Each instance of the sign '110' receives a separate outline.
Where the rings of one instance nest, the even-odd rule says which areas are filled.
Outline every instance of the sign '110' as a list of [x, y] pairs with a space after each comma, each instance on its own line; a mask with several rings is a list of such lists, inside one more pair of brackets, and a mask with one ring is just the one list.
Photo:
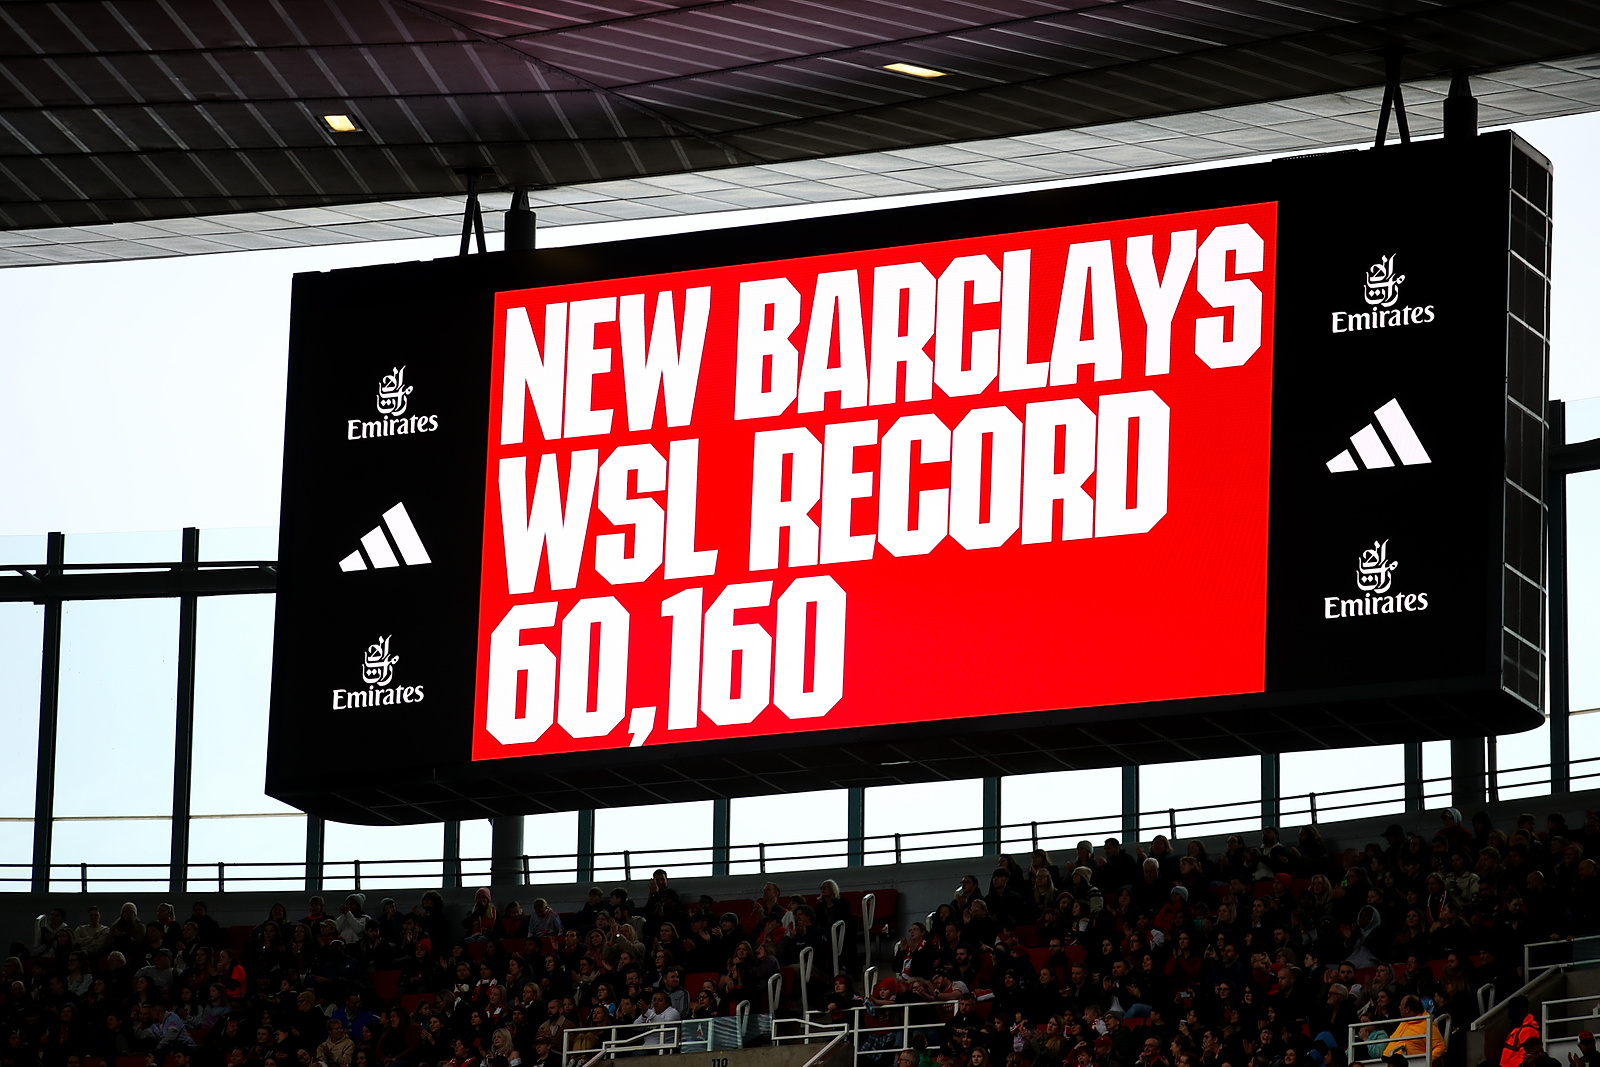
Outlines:
[[[829, 575], [818, 575], [796, 579], [777, 597], [774, 634], [757, 622], [735, 622], [736, 611], [772, 606], [773, 581], [730, 584], [706, 608], [704, 588], [687, 588], [662, 601], [659, 612], [671, 627], [667, 731], [694, 729], [700, 712], [720, 727], [749, 724], [771, 704], [792, 720], [825, 716], [842, 698], [846, 623], [846, 593]], [[655, 727], [656, 707], [627, 708], [630, 614], [613, 595], [578, 600], [560, 621], [560, 657], [544, 643], [524, 643], [523, 632], [555, 629], [558, 606], [552, 602], [513, 605], [492, 633], [489, 648], [486, 730], [504, 745], [535, 742], [556, 722], [572, 738], [606, 737], [627, 718], [632, 747], [642, 745]]]

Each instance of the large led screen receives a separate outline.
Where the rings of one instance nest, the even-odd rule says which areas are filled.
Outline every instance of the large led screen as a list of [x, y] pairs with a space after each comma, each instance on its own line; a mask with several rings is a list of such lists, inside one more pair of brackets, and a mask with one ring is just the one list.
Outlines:
[[[662, 239], [301, 276], [295, 288], [270, 786], [299, 805], [372, 821], [441, 817], [949, 776], [982, 761], [1015, 771], [1116, 762], [1157, 741], [1201, 755], [1429, 730], [1428, 737], [1521, 728], [1536, 721], [1539, 633], [1508, 573], [1530, 570], [1508, 484], [1536, 502], [1541, 491], [1508, 448], [1514, 407], [1542, 426], [1543, 322], [1529, 323], [1527, 286], [1548, 274], [1509, 229], [1548, 217], [1548, 176], [1525, 147], [1503, 134], [1460, 149], [1434, 145]], [[368, 743], [364, 771], [318, 769], [315, 737], [354, 732]]]

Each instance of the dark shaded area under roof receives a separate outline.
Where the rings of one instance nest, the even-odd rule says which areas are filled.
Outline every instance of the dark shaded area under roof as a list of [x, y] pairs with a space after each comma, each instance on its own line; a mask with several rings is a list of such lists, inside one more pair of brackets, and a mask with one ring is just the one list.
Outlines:
[[[1312, 4], [1265, 0], [985, 0], [619, 0], [524, 3], [493, 0], [10, 0], [0, 7], [0, 229], [74, 225], [458, 194], [466, 188], [460, 168], [491, 168], [484, 187], [544, 186], [819, 157], [1052, 130], [1381, 85], [1385, 51], [1403, 48], [1406, 79], [1600, 52], [1600, 5], [1579, 0], [1328, 0]], [[931, 80], [883, 70], [898, 61], [948, 72]], [[360, 129], [334, 134], [321, 117], [348, 115]]]

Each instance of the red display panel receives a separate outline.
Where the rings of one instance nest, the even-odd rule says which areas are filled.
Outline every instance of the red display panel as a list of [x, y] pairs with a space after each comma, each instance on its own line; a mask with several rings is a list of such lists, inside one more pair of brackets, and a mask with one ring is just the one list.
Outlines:
[[1263, 691], [1277, 205], [1265, 203], [1122, 221], [498, 293], [496, 298], [472, 758], [484, 759], [918, 722]]

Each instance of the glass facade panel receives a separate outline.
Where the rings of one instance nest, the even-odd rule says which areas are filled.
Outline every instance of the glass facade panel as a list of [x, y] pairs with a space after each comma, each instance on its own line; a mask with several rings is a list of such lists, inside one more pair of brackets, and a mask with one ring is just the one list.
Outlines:
[[1497, 755], [1499, 799], [1504, 800], [1549, 795], [1550, 726], [1547, 718], [1537, 729], [1497, 738]]
[[199, 557], [202, 562], [269, 561], [278, 559], [279, 528], [275, 526], [257, 527], [213, 528], [203, 529], [200, 536]]
[[27, 879], [31, 871], [37, 762], [37, 731], [44, 608], [34, 604], [0, 604], [0, 720], [8, 725], [6, 773], [0, 775], [0, 891], [23, 888], [15, 879]]
[[128, 563], [173, 562], [182, 558], [182, 533], [178, 530], [137, 532], [68, 534], [64, 540], [64, 562], [68, 564], [81, 563]]
[[46, 535], [11, 534], [13, 535], [0, 535], [0, 565], [19, 565], [42, 564], [47, 561], [48, 540]]
[[865, 792], [864, 817], [866, 839], [865, 856], [866, 865], [891, 864], [982, 855], [982, 832], [976, 828], [982, 823], [982, 779], [971, 779], [867, 788]]
[[665, 868], [672, 877], [705, 876], [711, 873], [712, 801], [694, 802], [597, 810], [595, 814], [595, 877], [600, 882], [628, 882], [647, 881], [655, 867]]
[[[178, 603], [175, 599], [150, 600], [67, 602], [62, 613], [62, 649], [56, 761], [55, 816], [172, 815]], [[62, 854], [62, 833], [56, 833], [57, 858], [75, 863], [81, 856]], [[167, 863], [171, 853], [163, 845], [152, 858]], [[121, 850], [121, 841], [106, 841], [107, 850]], [[80, 858], [95, 858], [92, 849]]]
[[[1285, 783], [1280, 808], [1284, 826], [1314, 822], [1331, 822], [1402, 814], [1404, 807], [1404, 745], [1391, 745], [1285, 753], [1280, 760], [1280, 781]], [[1287, 844], [1294, 845], [1294, 835], [1285, 829], [1282, 836]], [[1315, 794], [1316, 817], [1311, 816], [1312, 794]]]
[[524, 818], [524, 847], [530, 856], [530, 879], [534, 884], [571, 882], [576, 880], [577, 811], [529, 815]]
[[50, 889], [54, 892], [91, 892], [109, 890], [150, 892], [165, 891], [170, 884], [170, 817], [158, 818], [90, 819], [56, 819], [53, 830], [53, 850]]
[[443, 823], [400, 826], [366, 826], [329, 821], [326, 826], [324, 885], [329, 890], [380, 890], [404, 888], [437, 888], [443, 881]]
[[760, 842], [773, 841], [765, 847], [765, 871], [824, 870], [845, 866], [848, 858], [843, 841], [848, 832], [848, 790], [830, 790], [798, 794], [732, 799], [730, 809], [731, 874], [754, 874], [762, 871]]
[[[1076, 771], [1064, 771], [1002, 777], [1001, 782], [1001, 814], [1003, 823], [1011, 827], [1003, 836], [1002, 848], [1027, 867], [1020, 854], [1032, 852], [1035, 847], [1045, 849], [1058, 864], [1073, 853], [1078, 840], [1089, 838], [1098, 848], [1107, 836], [1121, 836], [1121, 769], [1115, 767]], [[1037, 822], [1037, 839], [1033, 824]]]
[[[274, 595], [200, 597], [197, 607], [195, 717], [191, 811], [197, 815], [284, 813], [294, 809], [263, 794], [271, 677]], [[226, 857], [203, 856], [191, 850], [191, 857], [204, 861]], [[253, 858], [280, 860], [289, 857], [261, 855]]]
[[199, 816], [190, 821], [189, 889], [193, 892], [230, 891], [301, 891], [304, 887], [304, 862], [306, 843], [306, 817], [297, 813], [288, 815], [231, 817]]
[[1199, 835], [1237, 832], [1261, 827], [1260, 758], [1255, 756], [1145, 765], [1139, 771], [1141, 841], [1148, 841], [1158, 834], [1168, 835], [1175, 852], [1183, 853], [1187, 839]]

